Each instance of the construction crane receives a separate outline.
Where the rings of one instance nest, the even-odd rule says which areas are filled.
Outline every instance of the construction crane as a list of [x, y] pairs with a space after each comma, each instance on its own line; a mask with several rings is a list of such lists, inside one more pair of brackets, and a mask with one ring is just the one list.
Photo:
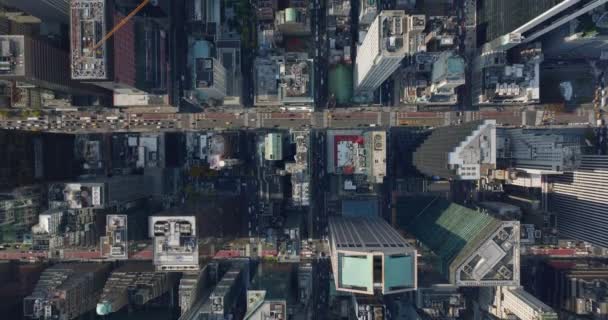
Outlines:
[[130, 19], [145, 7], [151, 0], [143, 0], [141, 4], [137, 6], [137, 7], [118, 23], [100, 40], [90, 48], [90, 51], [93, 52], [99, 48], [102, 45], [130, 20]]

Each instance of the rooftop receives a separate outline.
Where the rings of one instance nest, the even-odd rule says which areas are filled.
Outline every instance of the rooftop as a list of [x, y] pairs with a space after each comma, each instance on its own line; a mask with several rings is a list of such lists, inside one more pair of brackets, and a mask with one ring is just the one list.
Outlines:
[[438, 266], [439, 271], [454, 284], [467, 286], [474, 285], [519, 285], [519, 222], [513, 222], [501, 221], [488, 214], [470, 209], [438, 197], [423, 196], [399, 198], [397, 224], [412, 234], [439, 257]]
[[97, 50], [91, 52], [90, 48], [100, 41], [104, 35], [107, 29], [106, 22], [106, 0], [76, 0], [71, 2], [70, 16], [71, 20], [70, 34], [71, 40], [72, 79], [99, 79], [104, 80], [108, 78], [108, 62], [105, 43], [100, 46]]

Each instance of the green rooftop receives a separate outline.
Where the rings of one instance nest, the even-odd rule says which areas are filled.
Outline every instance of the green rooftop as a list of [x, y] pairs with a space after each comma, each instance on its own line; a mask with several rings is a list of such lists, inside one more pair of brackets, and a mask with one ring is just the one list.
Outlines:
[[353, 94], [353, 71], [352, 66], [348, 66], [343, 64], [339, 64], [333, 68], [329, 72], [329, 83], [328, 81], [329, 92], [335, 96], [336, 101], [338, 105], [346, 104], [350, 102]]
[[409, 197], [400, 199], [397, 205], [398, 210], [397, 221], [398, 225], [412, 234], [426, 246], [439, 256], [439, 269], [445, 276], [449, 275], [450, 264], [464, 251], [475, 249], [480, 242], [485, 240], [489, 232], [495, 230], [501, 222], [490, 215], [467, 208], [438, 197], [424, 196], [420, 197]]

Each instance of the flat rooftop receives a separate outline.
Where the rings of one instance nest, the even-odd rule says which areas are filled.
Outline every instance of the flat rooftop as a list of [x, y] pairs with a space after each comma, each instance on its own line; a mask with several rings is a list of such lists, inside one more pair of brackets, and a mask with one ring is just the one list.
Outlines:
[[105, 43], [93, 51], [89, 49], [100, 41], [105, 34], [107, 29], [106, 12], [106, 5], [105, 0], [74, 0], [71, 2], [70, 15], [70, 32], [71, 54], [71, 71], [72, 79], [85, 80], [105, 80], [108, 76], [108, 72], [107, 49]]

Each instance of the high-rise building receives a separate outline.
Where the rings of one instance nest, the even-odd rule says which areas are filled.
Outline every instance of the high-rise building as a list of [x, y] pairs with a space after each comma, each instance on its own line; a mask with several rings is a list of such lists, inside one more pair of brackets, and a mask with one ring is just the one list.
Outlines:
[[245, 316], [244, 308], [247, 288], [249, 281], [249, 263], [242, 261], [235, 261], [225, 273], [221, 279], [216, 285], [207, 299], [201, 299], [179, 318], [183, 320], [208, 319], [211, 320], [234, 319], [243, 319]]
[[559, 315], [550, 307], [531, 294], [520, 287], [497, 286], [493, 287], [483, 288], [480, 293], [481, 299], [486, 300], [483, 302], [489, 302], [488, 312], [500, 319], [513, 319], [513, 317], [519, 320], [557, 320]]
[[337, 290], [368, 295], [372, 295], [377, 292], [384, 294], [389, 294], [409, 291], [417, 289], [417, 264], [416, 250], [407, 243], [403, 237], [383, 220], [379, 217], [344, 217], [330, 217], [329, 224], [331, 263]]
[[201, 57], [193, 57], [192, 66], [192, 90], [201, 95], [198, 99], [201, 101], [205, 101], [207, 99], [213, 99], [221, 102], [226, 95], [226, 70], [217, 59], [208, 57], [207, 58]]
[[452, 102], [457, 96], [454, 90], [458, 87], [465, 84], [465, 63], [463, 58], [453, 53], [454, 52], [445, 51], [440, 54], [438, 58], [433, 64], [431, 76], [432, 85], [430, 89], [433, 96], [432, 100], [440, 102], [447, 100]]
[[478, 287], [482, 286], [519, 285], [520, 279], [520, 226], [518, 221], [502, 221], [484, 212], [475, 210], [450, 202], [439, 197], [419, 196], [402, 198], [397, 205], [397, 224], [413, 235], [425, 246], [437, 255], [435, 269], [453, 285]]
[[90, 263], [75, 263], [73, 264], [57, 264], [46, 269], [41, 275], [32, 294], [25, 298], [23, 304], [24, 316], [29, 319], [74, 319], [85, 313], [94, 309], [110, 269], [110, 264]]
[[71, 0], [70, 19], [71, 79], [85, 81], [121, 94], [145, 93], [153, 90], [157, 91], [166, 89], [167, 78], [166, 47], [167, 38], [160, 24], [153, 20], [136, 16], [130, 19], [110, 38], [105, 41], [95, 50], [91, 50], [113, 27], [125, 19], [125, 15], [115, 9], [112, 1], [104, 0]]
[[586, 241], [596, 245], [608, 248], [608, 156], [590, 155], [584, 155], [579, 169], [572, 172], [565, 172], [564, 174], [551, 176], [549, 180], [549, 199], [548, 203], [549, 211], [555, 213], [557, 218], [557, 231], [563, 237]]
[[389, 77], [395, 72], [405, 57], [423, 50], [423, 41], [419, 36], [426, 27], [425, 15], [406, 15], [404, 11], [396, 10], [385, 10], [376, 16], [360, 46], [358, 46], [354, 80], [355, 92], [372, 92], [376, 89]]
[[141, 306], [154, 299], [173, 289], [174, 274], [155, 272], [153, 267], [149, 263], [133, 262], [128, 262], [112, 272], [105, 284], [103, 290], [96, 307], [96, 313], [102, 316], [106, 316], [111, 313], [117, 312], [125, 306], [129, 304]]
[[497, 137], [497, 145], [496, 149], [498, 162], [502, 162], [505, 167], [523, 170], [531, 174], [552, 174], [576, 170], [580, 165], [582, 153], [582, 147], [584, 143], [584, 130], [568, 128], [562, 129], [533, 129], [511, 128], [499, 128], [496, 133]]
[[585, 318], [602, 319], [608, 317], [608, 301], [606, 301], [606, 289], [608, 285], [608, 266], [600, 259], [553, 259], [542, 261], [534, 275], [537, 280], [533, 292], [544, 302], [556, 310], [565, 311], [579, 319]]
[[69, 58], [67, 52], [55, 47], [43, 40], [34, 38], [28, 35], [0, 35], [0, 80], [8, 80], [17, 81], [17, 87], [22, 88], [39, 88], [58, 91], [71, 94], [94, 94], [107, 93], [103, 90], [92, 86], [82, 84], [76, 81], [71, 80], [69, 72]]
[[14, 7], [34, 16], [43, 21], [48, 21], [67, 24], [69, 21], [69, 6], [70, 0], [45, 0], [31, 1], [9, 0], [3, 0], [2, 4]]
[[519, 44], [532, 42], [545, 34], [594, 9], [608, 2], [608, 0], [540, 0], [536, 1], [520, 0], [490, 0], [483, 2], [477, 13], [478, 27], [482, 36], [481, 42], [485, 43], [484, 51], [508, 50]]
[[477, 180], [486, 174], [489, 169], [495, 168], [496, 162], [496, 133], [495, 120], [484, 120], [466, 123], [462, 125], [436, 128], [433, 132], [414, 153], [414, 164], [417, 169], [424, 174], [431, 177], [439, 177], [445, 179], [468, 180]]

